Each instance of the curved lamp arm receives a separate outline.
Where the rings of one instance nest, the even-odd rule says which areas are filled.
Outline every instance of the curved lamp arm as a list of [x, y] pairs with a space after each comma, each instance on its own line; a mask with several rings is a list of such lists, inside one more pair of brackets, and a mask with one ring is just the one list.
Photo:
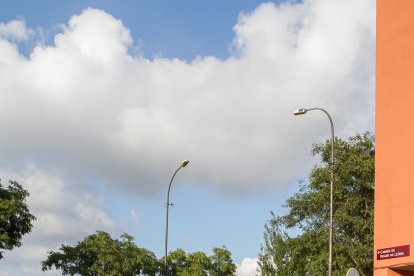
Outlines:
[[189, 161], [187, 160], [183, 160], [180, 166], [174, 173], [170, 181], [167, 194], [166, 211], [166, 221], [165, 240], [165, 256], [164, 263], [165, 275], [168, 275], [167, 256], [168, 246], [168, 228], [169, 208], [170, 204], [171, 206], [169, 199], [170, 191], [173, 180], [178, 171], [189, 164]]
[[332, 274], [332, 259], [333, 237], [333, 191], [334, 185], [333, 187], [334, 171], [334, 125], [332, 119], [330, 115], [325, 109], [317, 107], [313, 108], [302, 108], [297, 110], [292, 114], [297, 115], [303, 115], [307, 113], [308, 111], [317, 110], [324, 112], [327, 116], [330, 122], [331, 130], [331, 172], [330, 195], [330, 214], [329, 235], [329, 260], [328, 275], [331, 276]]

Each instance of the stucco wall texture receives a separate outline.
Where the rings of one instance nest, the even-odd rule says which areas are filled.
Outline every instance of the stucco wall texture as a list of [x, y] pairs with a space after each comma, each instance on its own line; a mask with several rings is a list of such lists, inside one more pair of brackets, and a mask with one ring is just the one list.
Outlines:
[[[377, 0], [376, 98], [376, 144], [375, 199], [374, 246], [374, 276], [403, 275], [414, 275], [414, 0]], [[377, 259], [377, 251], [384, 248], [390, 248], [410, 245], [410, 252], [404, 257]]]

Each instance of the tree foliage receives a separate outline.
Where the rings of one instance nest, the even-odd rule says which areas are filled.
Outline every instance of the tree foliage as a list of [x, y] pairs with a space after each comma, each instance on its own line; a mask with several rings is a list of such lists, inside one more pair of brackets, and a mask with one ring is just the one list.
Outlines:
[[20, 184], [14, 181], [9, 181], [9, 185], [5, 188], [0, 182], [0, 259], [3, 259], [3, 250], [11, 250], [15, 247], [21, 246], [21, 240], [24, 235], [30, 232], [33, 226], [32, 221], [36, 219], [30, 212], [25, 199], [29, 196], [29, 192], [23, 188]]
[[[225, 276], [235, 275], [236, 267], [231, 257], [231, 252], [225, 248], [221, 248], [213, 247], [213, 254], [209, 256], [202, 252], [197, 252], [186, 254], [182, 249], [178, 249], [169, 253], [168, 258], [168, 275], [185, 276]], [[160, 269], [161, 275], [165, 275], [164, 268]], [[164, 259], [161, 259], [159, 263], [164, 264]]]
[[[126, 234], [121, 235], [119, 239], [112, 239], [108, 233], [102, 231], [98, 231], [94, 234], [89, 236], [74, 246], [62, 245], [58, 252], [50, 251], [46, 260], [42, 262], [42, 270], [46, 271], [54, 268], [62, 271], [62, 275], [73, 275], [104, 276], [111, 275], [116, 276], [131, 275], [165, 275], [164, 268], [164, 259], [158, 260], [152, 252], [146, 249], [137, 247], [133, 242], [133, 238]], [[216, 276], [225, 276], [234, 275], [236, 267], [231, 258], [231, 253], [225, 248], [213, 248], [213, 254], [209, 256], [202, 252], [187, 253], [180, 249], [170, 252], [168, 256], [168, 266], [169, 275], [180, 276], [201, 276], [205, 275]]]
[[42, 262], [42, 270], [45, 271], [54, 268], [62, 270], [62, 275], [120, 275], [155, 275], [159, 266], [155, 255], [151, 252], [145, 249], [137, 247], [133, 242], [133, 238], [126, 234], [121, 235], [119, 239], [112, 239], [108, 233], [101, 231], [97, 231], [96, 233], [87, 237], [75, 246], [62, 245], [58, 252], [50, 251], [46, 260]]
[[[329, 231], [331, 151], [331, 141], [313, 145], [312, 150], [313, 155], [320, 156], [320, 163], [313, 168], [309, 176], [309, 182], [301, 182], [299, 192], [288, 199], [284, 207], [288, 208], [288, 214], [281, 216], [275, 216], [272, 212], [272, 217], [265, 227], [264, 242], [259, 258], [259, 265], [262, 275], [326, 275], [328, 268]], [[333, 225], [334, 229], [333, 250], [333, 275], [345, 275], [347, 270], [351, 267], [355, 267], [361, 275], [372, 275], [373, 259], [373, 221], [374, 199], [374, 137], [366, 133], [349, 138], [346, 142], [336, 137], [334, 147], [335, 154], [334, 171], [334, 209]]]

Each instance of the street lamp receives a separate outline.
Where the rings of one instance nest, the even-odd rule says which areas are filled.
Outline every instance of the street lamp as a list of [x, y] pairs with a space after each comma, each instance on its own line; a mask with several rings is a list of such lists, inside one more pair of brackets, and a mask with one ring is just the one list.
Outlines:
[[297, 115], [303, 115], [307, 113], [308, 111], [317, 110], [324, 112], [327, 116], [330, 122], [331, 130], [331, 172], [330, 195], [330, 213], [329, 234], [329, 260], [328, 275], [331, 276], [332, 274], [332, 258], [333, 236], [333, 192], [334, 170], [334, 127], [333, 122], [331, 117], [327, 111], [321, 108], [313, 108], [305, 109], [307, 108], [302, 108], [297, 110], [292, 114]]
[[189, 161], [187, 160], [183, 160], [180, 166], [174, 173], [170, 181], [168, 189], [166, 207], [166, 221], [165, 240], [165, 258], [164, 262], [165, 268], [165, 275], [168, 275], [167, 258], [168, 236], [168, 224], [169, 210], [169, 206], [171, 205], [169, 201], [169, 197], [171, 186], [172, 183], [175, 176], [180, 169], [188, 165], [189, 163]]

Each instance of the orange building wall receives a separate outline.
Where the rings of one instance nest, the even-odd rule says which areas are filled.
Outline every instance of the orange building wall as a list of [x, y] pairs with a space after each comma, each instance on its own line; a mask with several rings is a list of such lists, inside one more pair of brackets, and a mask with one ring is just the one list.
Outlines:
[[[414, 0], [377, 0], [376, 96], [376, 162], [375, 183], [374, 262], [375, 276], [406, 275], [414, 275], [414, 118]], [[376, 253], [378, 249], [398, 246], [410, 245], [410, 256], [383, 260], [377, 260]], [[393, 271], [389, 268], [402, 266], [413, 271]]]

